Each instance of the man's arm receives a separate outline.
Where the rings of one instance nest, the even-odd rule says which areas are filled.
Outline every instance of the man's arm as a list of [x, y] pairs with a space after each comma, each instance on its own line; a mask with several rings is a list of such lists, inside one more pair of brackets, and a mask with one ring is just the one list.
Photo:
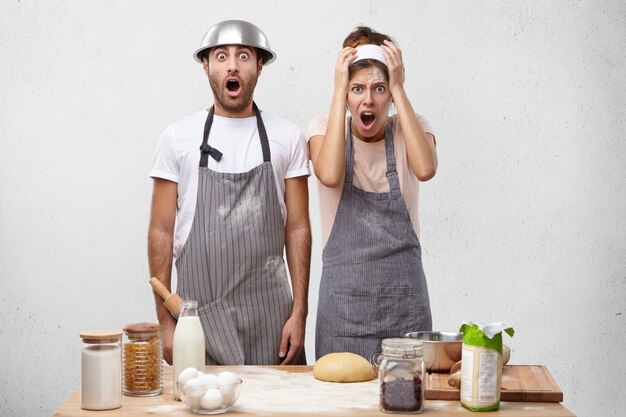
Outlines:
[[298, 360], [303, 351], [306, 320], [308, 309], [308, 290], [310, 269], [311, 247], [311, 233], [308, 209], [308, 180], [307, 176], [303, 176], [285, 180], [285, 200], [287, 215], [285, 234], [285, 241], [287, 261], [292, 283], [294, 299], [292, 313], [283, 328], [279, 356], [285, 358], [281, 364], [291, 364]]
[[[171, 291], [171, 276], [173, 257], [173, 240], [177, 201], [177, 183], [163, 179], [155, 178], [153, 184], [153, 190], [150, 222], [148, 232], [148, 254], [150, 274], [160, 280], [167, 289]], [[164, 358], [168, 364], [172, 365], [172, 355], [173, 335], [176, 324], [175, 320], [164, 306], [162, 298], [154, 292], [157, 316], [162, 328]]]

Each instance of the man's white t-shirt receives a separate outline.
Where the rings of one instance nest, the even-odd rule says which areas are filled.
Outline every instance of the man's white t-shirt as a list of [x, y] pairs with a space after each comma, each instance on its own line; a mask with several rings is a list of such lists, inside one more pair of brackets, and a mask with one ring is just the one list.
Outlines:
[[[202, 143], [205, 122], [208, 115], [205, 109], [168, 126], [161, 135], [155, 153], [150, 177], [166, 179], [178, 183], [177, 213], [174, 236], [174, 256], [178, 257], [190, 233], [196, 206], [200, 155], [200, 147]], [[224, 154], [219, 162], [210, 157], [208, 159], [208, 168], [216, 172], [239, 173], [246, 172], [263, 163], [263, 158], [256, 117], [242, 118], [228, 118], [215, 115], [207, 143]], [[299, 128], [291, 122], [263, 112], [262, 117], [268, 137], [279, 203], [284, 221], [286, 217], [286, 207], [284, 202], [285, 180], [291, 178], [310, 175], [307, 143]]]

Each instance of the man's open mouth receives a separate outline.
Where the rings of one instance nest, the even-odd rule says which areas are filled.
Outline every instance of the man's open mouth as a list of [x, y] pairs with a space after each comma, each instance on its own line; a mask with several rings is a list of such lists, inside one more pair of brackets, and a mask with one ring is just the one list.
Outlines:
[[240, 84], [238, 80], [234, 79], [231, 79], [226, 82], [226, 88], [230, 93], [234, 93], [238, 92], [240, 88]]

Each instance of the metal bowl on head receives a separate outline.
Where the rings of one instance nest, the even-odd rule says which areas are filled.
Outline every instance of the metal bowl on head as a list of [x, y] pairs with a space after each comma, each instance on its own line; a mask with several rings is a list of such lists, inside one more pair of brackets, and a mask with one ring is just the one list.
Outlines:
[[243, 45], [259, 49], [262, 54], [263, 64], [267, 65], [276, 59], [276, 53], [271, 50], [268, 39], [263, 32], [255, 25], [249, 22], [240, 20], [228, 20], [217, 23], [208, 30], [202, 39], [200, 48], [194, 52], [194, 59], [199, 62], [202, 62], [202, 52], [213, 47], [223, 45]]
[[424, 331], [406, 333], [405, 337], [421, 340], [424, 354], [424, 363], [427, 372], [449, 372], [453, 364], [461, 359], [462, 351], [462, 333], [454, 332]]

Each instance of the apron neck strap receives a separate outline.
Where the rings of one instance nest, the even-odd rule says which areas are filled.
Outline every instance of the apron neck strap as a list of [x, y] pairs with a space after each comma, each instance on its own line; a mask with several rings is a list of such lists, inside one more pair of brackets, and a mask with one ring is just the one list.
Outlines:
[[[386, 174], [390, 187], [390, 191], [399, 191], [400, 189], [398, 174], [396, 169], [395, 152], [393, 137], [393, 132], [391, 122], [387, 120], [385, 128], [385, 138], [384, 136], [387, 170]], [[349, 117], [346, 138], [346, 169], [344, 182], [352, 186], [354, 173], [354, 147], [351, 126], [352, 117]]]
[[386, 174], [390, 187], [390, 191], [395, 192], [400, 192], [399, 178], [398, 173], [396, 169], [395, 152], [395, 147], [393, 138], [393, 134], [392, 125], [388, 118], [385, 129], [385, 146], [386, 150], [387, 170]]
[[253, 109], [255, 113], [256, 117], [258, 130], [262, 148], [264, 162], [271, 162], [271, 154], [269, 144], [269, 140], [267, 134], [261, 115], [261, 113], [257, 106], [255, 102], [253, 102]]
[[[205, 122], [202, 145], [200, 147], [201, 155], [199, 167], [208, 167], [208, 157], [210, 156], [219, 162], [223, 154], [218, 150], [208, 145], [208, 140], [214, 118], [214, 114], [215, 110], [213, 105], [209, 111], [208, 115]], [[253, 101], [253, 111], [254, 109], [263, 155], [263, 161], [267, 162], [271, 161], [271, 155], [267, 133], [262, 119], [260, 111], [255, 103]]]
[[208, 163], [208, 158], [211, 151], [217, 151], [208, 145], [208, 139], [214, 117], [214, 106], [212, 106], [209, 111], [208, 115], [205, 122], [203, 137], [203, 141], [200, 147], [201, 155], [199, 167], [207, 167]]

